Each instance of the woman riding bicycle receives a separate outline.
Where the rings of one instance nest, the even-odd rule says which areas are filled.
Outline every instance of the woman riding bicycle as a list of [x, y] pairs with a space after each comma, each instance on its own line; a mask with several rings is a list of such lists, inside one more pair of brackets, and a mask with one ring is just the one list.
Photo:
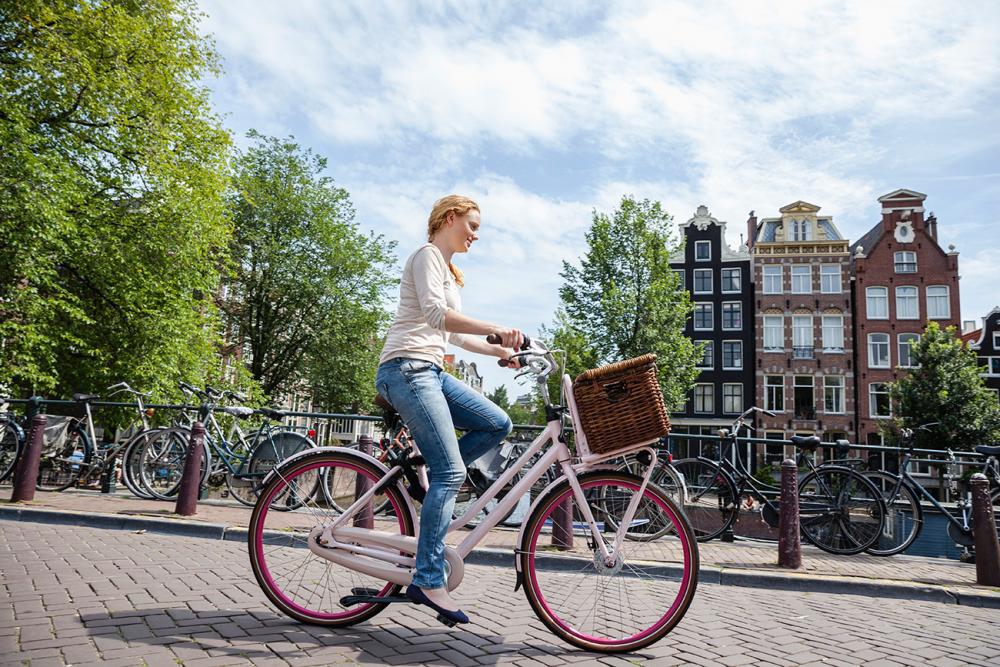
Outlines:
[[[454, 253], [466, 253], [477, 238], [481, 221], [478, 204], [465, 197], [450, 195], [435, 202], [428, 221], [428, 242], [420, 247], [406, 261], [401, 280], [399, 305], [382, 352], [375, 382], [378, 393], [390, 402], [406, 423], [429, 468], [429, 486], [422, 504], [415, 573], [406, 593], [412, 601], [426, 605], [455, 622], [468, 623], [468, 618], [450, 597], [446, 588], [444, 542], [458, 491], [466, 476], [466, 465], [498, 446], [513, 426], [509, 417], [496, 405], [443, 370], [445, 348], [449, 342], [472, 352], [508, 359], [512, 369], [518, 365], [512, 356], [524, 339], [517, 329], [500, 326], [462, 315], [458, 287], [463, 285], [462, 274], [451, 262]], [[501, 345], [491, 345], [481, 339], [463, 334], [500, 336]], [[456, 437], [455, 428], [466, 431], [461, 440]]]

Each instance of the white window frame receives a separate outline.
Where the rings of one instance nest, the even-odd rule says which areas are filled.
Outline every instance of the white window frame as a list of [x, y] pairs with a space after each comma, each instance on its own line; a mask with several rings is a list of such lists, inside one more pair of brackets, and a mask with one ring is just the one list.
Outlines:
[[[711, 240], [700, 240], [695, 242], [695, 251], [694, 255], [695, 261], [701, 262], [706, 261], [712, 261], [711, 252]], [[700, 257], [699, 248], [708, 248], [706, 257]]]
[[[987, 364], [987, 370], [986, 375], [990, 377], [996, 377], [1000, 376], [1000, 357], [995, 356], [993, 357], [986, 357]], [[994, 368], [994, 364], [998, 365]]]
[[[722, 330], [738, 331], [743, 329], [743, 319], [742, 302], [738, 301], [728, 301], [721, 304], [721, 320], [720, 325]], [[726, 326], [726, 306], [735, 306], [739, 319], [738, 326]]]
[[[793, 354], [796, 348], [809, 349], [809, 356], [800, 358], [814, 358], [815, 343], [814, 316], [810, 314], [792, 314], [792, 344]], [[808, 319], [808, 326], [802, 326], [801, 322]], [[803, 332], [808, 332], [808, 339], [805, 338]]]
[[915, 344], [919, 343], [920, 338], [920, 334], [909, 332], [905, 332], [897, 335], [897, 358], [900, 368], [914, 368], [918, 367], [911, 363], [907, 365], [903, 364], [904, 359], [903, 348], [904, 350], [903, 336], [911, 336], [915, 338], [905, 345], [909, 348], [906, 356], [908, 357], [910, 362], [912, 362], [912, 349]]
[[[950, 310], [950, 288], [946, 285], [928, 285], [926, 289], [927, 315], [928, 319], [936, 320], [941, 319], [950, 319], [951, 315]], [[943, 298], [945, 307], [944, 313], [936, 313], [934, 308], [932, 308], [932, 298], [936, 300]], [[936, 295], [932, 297], [931, 290], [941, 289], [944, 290], [943, 297]]]
[[[892, 417], [892, 408], [891, 399], [889, 399], [889, 393], [885, 383], [873, 382], [868, 385], [869, 403], [869, 414], [872, 419], [887, 419]], [[888, 410], [888, 415], [883, 415], [877, 414], [877, 405], [876, 396], [883, 395], [887, 396]], [[882, 391], [876, 391], [876, 387], [882, 387]]]
[[[715, 366], [714, 340], [696, 340], [695, 343], [704, 343], [705, 346], [702, 352], [702, 357], [696, 366], [699, 370], [714, 370]], [[706, 356], [709, 356], [711, 363], [708, 365], [700, 365], [703, 363]]]
[[[825, 264], [820, 266], [820, 291], [824, 294], [838, 294], [843, 292], [841, 264]], [[836, 282], [836, 289], [827, 289], [827, 285], [828, 279], [835, 276]]]
[[[824, 414], [846, 414], [846, 385], [845, 376], [839, 375], [824, 376], [823, 380]], [[838, 407], [834, 410], [828, 410], [828, 390], [839, 390]], [[828, 380], [839, 380], [839, 384], [831, 384]]]
[[[889, 334], [880, 332], [868, 334], [867, 340], [868, 346], [868, 368], [886, 369], [891, 368], [891, 338]], [[873, 340], [876, 336], [885, 338], [884, 344], [885, 354], [885, 364], [879, 364], [875, 363], [876, 359], [876, 350], [875, 346], [877, 345], [881, 347], [884, 343]]]
[[801, 220], [792, 220], [792, 241], [810, 241], [811, 232], [811, 226], [809, 221], [805, 219]]
[[[895, 288], [895, 296], [896, 318], [906, 320], [915, 320], [920, 319], [919, 306], [919, 290], [916, 286], [906, 285], [902, 285]], [[904, 315], [903, 299], [909, 302], [911, 312]], [[902, 290], [911, 291], [909, 296], [901, 296]]]
[[[722, 412], [725, 414], [739, 414], [743, 412], [743, 404], [744, 400], [743, 383], [723, 383], [723, 399]], [[737, 396], [731, 396], [727, 395], [727, 390], [731, 390], [735, 388], [738, 390], [738, 404], [734, 407], [727, 408], [727, 401], [737, 398]]]
[[[776, 413], [785, 413], [785, 377], [782, 375], [765, 375], [764, 382], [764, 398], [765, 408]], [[781, 406], [776, 406], [772, 400], [772, 394], [771, 390], [777, 388], [781, 388]], [[774, 378], [780, 378], [781, 384], [774, 384], [768, 381]]]
[[[866, 313], [867, 319], [889, 319], [888, 296], [888, 288], [883, 286], [872, 286], [866, 288]], [[873, 313], [873, 299], [877, 299], [881, 301], [884, 307], [884, 311], [877, 314]]]
[[[762, 267], [762, 294], [783, 294], [783, 265], [769, 264]], [[773, 286], [773, 281], [777, 277], [777, 291], [768, 288]]]
[[[841, 314], [821, 314], [821, 328], [823, 351], [826, 353], [844, 353], [844, 316]], [[833, 340], [829, 340], [828, 331], [833, 332], [834, 330], [839, 338], [839, 345], [832, 345]], [[838, 323], [835, 326], [826, 324], [828, 319], [836, 319]]]
[[[806, 420], [808, 421], [815, 420], [818, 412], [816, 402], [815, 388], [816, 388], [815, 376], [803, 374], [795, 374], [793, 377], [792, 393], [793, 405], [793, 418], [800, 420]], [[811, 419], [807, 417], [800, 417], [795, 413], [796, 405], [796, 397], [797, 389], [807, 387], [810, 389], [810, 403], [812, 410], [813, 417]], [[809, 384], [800, 384], [799, 381], [808, 377]]]
[[[710, 331], [714, 330], [714, 304], [711, 302], [695, 302], [694, 306], [695, 310], [693, 314], [693, 331]], [[697, 326], [697, 320], [698, 308], [703, 306], [707, 307], [707, 311], [709, 315], [710, 326], [706, 327], [701, 327]]]
[[993, 332], [992, 336], [993, 350], [1000, 350], [1000, 331], [996, 332]]
[[[894, 253], [894, 273], [899, 274], [914, 274], [918, 272], [917, 255], [915, 251], [898, 251]], [[907, 261], [911, 256], [913, 261]], [[912, 264], [912, 269], [908, 267]], [[899, 268], [903, 266], [903, 271]]]
[[[725, 294], [734, 293], [739, 293], [742, 291], [741, 284], [741, 267], [726, 267], [720, 269], [720, 291]], [[726, 289], [726, 278], [727, 272], [730, 273], [735, 272], [735, 289]]]
[[[785, 346], [784, 315], [770, 314], [763, 314], [763, 348], [765, 352], [784, 352]], [[772, 345], [768, 345], [769, 331], [773, 333], [777, 329], [777, 337], [780, 344], [776, 347]], [[778, 320], [778, 326], [774, 326], [773, 321]], [[769, 319], [772, 321], [769, 327]]]
[[[715, 412], [714, 403], [715, 394], [714, 393], [714, 383], [696, 383], [693, 392], [693, 412], [703, 414], [711, 414]], [[699, 389], [709, 387], [709, 392], [707, 396], [703, 395], [699, 398]], [[709, 404], [709, 409], [698, 409], [700, 399], [703, 407], [707, 397]]]
[[[721, 357], [722, 370], [743, 370], [744, 366], [743, 347], [743, 340], [722, 340]], [[739, 356], [739, 366], [726, 366], [726, 348], [727, 344], [735, 345]]]
[[[813, 292], [812, 277], [812, 266], [799, 264], [790, 266], [790, 294], [810, 294]], [[807, 279], [804, 290], [801, 285], [797, 288], [796, 283], [801, 281], [804, 273]]]

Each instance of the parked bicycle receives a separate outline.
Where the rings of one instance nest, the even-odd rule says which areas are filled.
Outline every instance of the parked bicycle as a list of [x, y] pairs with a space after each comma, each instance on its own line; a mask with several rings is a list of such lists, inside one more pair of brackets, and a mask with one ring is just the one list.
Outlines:
[[[898, 475], [883, 470], [863, 472], [865, 476], [876, 484], [882, 493], [888, 510], [886, 523], [876, 542], [866, 550], [869, 554], [881, 556], [889, 556], [905, 552], [915, 541], [920, 534], [924, 525], [921, 496], [943, 515], [947, 521], [946, 529], [950, 538], [958, 545], [969, 551], [974, 547], [971, 491], [967, 489], [960, 493], [954, 510], [949, 510], [915, 479], [910, 468], [916, 443], [915, 432], [919, 430], [929, 431], [937, 422], [919, 426], [914, 429], [904, 428], [901, 432], [902, 454]], [[986, 457], [981, 467], [977, 470], [987, 476], [992, 487], [991, 500], [1000, 530], [1000, 467], [996, 458], [1000, 455], [1000, 446], [977, 446], [974, 450]], [[947, 463], [951, 466], [959, 462], [949, 449]], [[948, 481], [959, 491], [958, 476], [948, 476]]]
[[[577, 647], [606, 652], [633, 651], [661, 639], [682, 619], [694, 596], [698, 573], [698, 545], [681, 509], [652, 481], [658, 438], [638, 443], [622, 442], [623, 450], [592, 452], [582, 428], [570, 378], [563, 376], [564, 407], [551, 404], [545, 379], [557, 369], [553, 353], [536, 341], [517, 356], [535, 378], [545, 402], [547, 426], [520, 457], [470, 508], [450, 525], [449, 533], [464, 527], [520, 473], [521, 478], [499, 504], [457, 547], [447, 546], [448, 588], [453, 590], [464, 578], [464, 559], [519, 499], [555, 464], [562, 474], [534, 501], [517, 538], [515, 556], [518, 589], [523, 585], [531, 607], [550, 630]], [[415, 562], [417, 517], [404, 481], [422, 461], [404, 450], [393, 455], [390, 467], [352, 448], [327, 448], [302, 453], [284, 462], [268, 476], [251, 516], [248, 545], [252, 569], [266, 596], [284, 613], [300, 621], [329, 626], [348, 626], [371, 618], [392, 603], [410, 602], [399, 590], [411, 580]], [[656, 510], [670, 528], [662, 539], [639, 542], [627, 540], [627, 529], [636, 515], [651, 516]], [[294, 513], [276, 514], [271, 508], [275, 497], [317, 484], [323, 493], [301, 498], [303, 507]], [[612, 461], [627, 451], [641, 452], [646, 465], [642, 478], [616, 468]], [[572, 544], [553, 556], [544, 538], [558, 524], [574, 537]], [[591, 378], [639, 367], [649, 369], [649, 357], [591, 371]], [[563, 417], [565, 412], [575, 428], [575, 455], [567, 448]], [[388, 501], [392, 511], [372, 516], [371, 509]]]
[[[198, 412], [205, 425], [205, 440], [201, 465], [201, 481], [220, 480], [217, 485], [225, 484], [231, 497], [245, 505], [252, 506], [257, 498], [263, 479], [277, 463], [303, 450], [315, 448], [316, 444], [307, 436], [280, 426], [286, 413], [273, 409], [218, 405], [223, 400], [245, 401], [245, 397], [230, 391], [221, 391], [210, 387], [200, 390], [181, 382], [182, 388], [203, 400]], [[138, 466], [143, 486], [155, 499], [169, 500], [175, 497], [179, 489], [189, 446], [191, 430], [189, 426], [177, 426], [166, 430], [158, 439], [150, 442], [140, 456]], [[245, 433], [239, 423], [254, 416], [264, 417], [264, 423], [250, 434]], [[218, 411], [233, 418], [227, 432], [215, 416]]]
[[[798, 484], [798, 495], [801, 533], [810, 543], [832, 554], [857, 554], [870, 547], [876, 542], [884, 524], [886, 511], [882, 496], [875, 484], [850, 467], [825, 464], [816, 466], [808, 454], [814, 452], [821, 442], [817, 436], [791, 436], [790, 441], [797, 447], [796, 464], [807, 471]], [[772, 412], [751, 406], [734, 420], [731, 429], [719, 431], [721, 438], [717, 461], [702, 457], [682, 459], [674, 462], [674, 468], [683, 475], [687, 490], [685, 509], [699, 542], [717, 538], [734, 524], [745, 498], [748, 505], [758, 502], [762, 518], [771, 528], [779, 525], [779, 508], [780, 488], [756, 480], [738, 455], [733, 457], [740, 431], [750, 427], [746, 422], [748, 416], [757, 411], [774, 417]]]

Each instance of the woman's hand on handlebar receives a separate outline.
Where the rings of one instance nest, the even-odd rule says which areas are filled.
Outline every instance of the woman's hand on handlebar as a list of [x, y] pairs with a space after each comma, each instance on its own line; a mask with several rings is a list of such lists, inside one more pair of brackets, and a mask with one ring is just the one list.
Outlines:
[[517, 328], [497, 327], [491, 333], [487, 335], [487, 342], [493, 344], [498, 344], [505, 348], [511, 348], [515, 350], [521, 350], [526, 348], [529, 342], [527, 338]]

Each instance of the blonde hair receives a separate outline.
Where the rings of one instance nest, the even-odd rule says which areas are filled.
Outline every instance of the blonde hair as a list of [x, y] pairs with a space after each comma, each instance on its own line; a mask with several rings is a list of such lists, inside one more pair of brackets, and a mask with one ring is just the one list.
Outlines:
[[[464, 215], [472, 210], [480, 211], [478, 204], [468, 197], [453, 194], [441, 198], [435, 202], [428, 220], [428, 240], [432, 241], [435, 235], [444, 224], [449, 213], [453, 213], [457, 215]], [[464, 286], [463, 274], [453, 263], [449, 263], [449, 269], [459, 286]]]

